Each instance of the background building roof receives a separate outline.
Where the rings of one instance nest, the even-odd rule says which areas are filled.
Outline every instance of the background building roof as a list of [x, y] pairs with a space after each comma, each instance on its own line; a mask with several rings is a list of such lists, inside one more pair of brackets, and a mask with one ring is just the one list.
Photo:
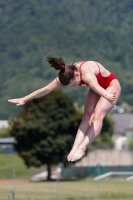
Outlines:
[[133, 114], [129, 113], [120, 114], [116, 113], [114, 114], [112, 114], [112, 116], [115, 122], [114, 129], [115, 134], [123, 134], [125, 133], [127, 129], [133, 129]]

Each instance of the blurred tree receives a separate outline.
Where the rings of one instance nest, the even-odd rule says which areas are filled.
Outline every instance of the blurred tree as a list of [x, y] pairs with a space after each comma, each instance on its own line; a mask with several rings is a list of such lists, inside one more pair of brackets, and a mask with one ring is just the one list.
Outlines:
[[133, 151], [133, 139], [130, 139], [129, 143], [128, 144], [128, 149], [132, 151]]
[[10, 125], [6, 128], [0, 130], [0, 138], [9, 137], [10, 135], [11, 130], [12, 128], [12, 124], [8, 124]]
[[61, 90], [57, 90], [44, 97], [32, 100], [28, 102], [24, 105], [24, 110], [22, 111], [15, 117], [12, 120], [13, 125], [10, 134], [12, 136], [17, 140], [17, 144], [15, 144], [15, 148], [24, 161], [27, 167], [36, 166], [34, 167], [39, 167], [42, 165], [46, 164], [47, 166], [48, 175], [47, 180], [50, 180], [51, 174], [51, 165], [61, 163], [67, 164], [67, 156], [72, 146], [75, 136], [77, 130], [81, 119], [81, 113], [75, 108], [74, 103], [71, 99], [62, 93]]
[[126, 102], [122, 102], [121, 105], [124, 109], [126, 113], [131, 113], [132, 109], [131, 105], [130, 105]]

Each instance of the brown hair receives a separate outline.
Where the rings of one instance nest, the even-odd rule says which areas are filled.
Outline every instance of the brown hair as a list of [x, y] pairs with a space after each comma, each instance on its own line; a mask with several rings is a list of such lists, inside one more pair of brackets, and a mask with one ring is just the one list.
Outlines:
[[69, 84], [72, 79], [74, 79], [75, 75], [75, 73], [73, 72], [78, 71], [74, 64], [68, 65], [66, 67], [65, 63], [61, 57], [57, 58], [51, 57], [52, 56], [47, 56], [46, 58], [51, 67], [56, 68], [54, 69], [59, 70], [59, 75], [58, 73], [59, 80], [61, 83], [61, 84], [65, 86]]

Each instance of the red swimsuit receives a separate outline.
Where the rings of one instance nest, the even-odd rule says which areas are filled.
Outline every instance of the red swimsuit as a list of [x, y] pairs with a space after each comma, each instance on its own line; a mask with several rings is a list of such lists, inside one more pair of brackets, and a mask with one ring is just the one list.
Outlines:
[[[117, 77], [113, 74], [112, 73], [108, 76], [107, 77], [103, 77], [100, 71], [100, 67], [99, 66], [97, 62], [95, 63], [98, 65], [99, 71], [99, 72], [96, 76], [98, 82], [101, 87], [105, 89], [109, 86], [110, 82], [114, 79], [117, 79]], [[80, 86], [90, 86], [82, 80], [81, 81], [79, 85]], [[79, 69], [80, 69], [81, 72], [81, 67], [84, 62], [88, 62], [87, 61], [83, 61], [80, 65]]]

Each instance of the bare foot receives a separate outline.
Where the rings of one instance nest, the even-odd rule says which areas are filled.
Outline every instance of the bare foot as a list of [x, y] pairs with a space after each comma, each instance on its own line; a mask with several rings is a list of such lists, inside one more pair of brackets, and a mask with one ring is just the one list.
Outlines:
[[85, 155], [85, 151], [81, 148], [79, 148], [73, 155], [70, 161], [72, 162], [76, 161], [80, 159]]
[[77, 150], [76, 148], [72, 148], [72, 149], [68, 155], [67, 158], [68, 161], [71, 161], [73, 157]]

